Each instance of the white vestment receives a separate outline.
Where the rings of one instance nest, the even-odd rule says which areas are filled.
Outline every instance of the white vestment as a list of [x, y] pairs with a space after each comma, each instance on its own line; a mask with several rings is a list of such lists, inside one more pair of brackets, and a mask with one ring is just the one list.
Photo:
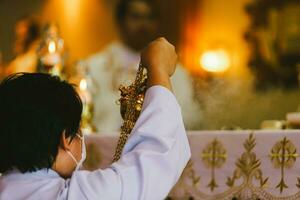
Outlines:
[[0, 178], [0, 200], [89, 200], [97, 200], [101, 199], [106, 200], [162, 200], [167, 196], [170, 190], [178, 180], [190, 157], [190, 150], [181, 115], [180, 107], [177, 102], [173, 94], [167, 89], [161, 86], [155, 86], [148, 89], [145, 98], [142, 112], [124, 149], [121, 159], [106, 169], [99, 169], [95, 171], [78, 171], [74, 172], [71, 178], [66, 180], [62, 178], [53, 170], [40, 170], [36, 172], [23, 174], [17, 171], [12, 171], [5, 174]]
[[[140, 61], [140, 54], [131, 50], [120, 42], [114, 42], [101, 52], [92, 56], [88, 59], [86, 61], [90, 74], [94, 84], [92, 90], [94, 105], [94, 117], [93, 122], [98, 131], [104, 134], [118, 133], [119, 132], [122, 120], [119, 110], [119, 105], [116, 103], [120, 97], [119, 86], [123, 85], [127, 86], [133, 82], [135, 78], [137, 69]], [[175, 95], [182, 109], [183, 119], [187, 129], [192, 129], [197, 126], [201, 119], [200, 105], [195, 101], [192, 83], [188, 74], [180, 65], [172, 77], [172, 84]]]

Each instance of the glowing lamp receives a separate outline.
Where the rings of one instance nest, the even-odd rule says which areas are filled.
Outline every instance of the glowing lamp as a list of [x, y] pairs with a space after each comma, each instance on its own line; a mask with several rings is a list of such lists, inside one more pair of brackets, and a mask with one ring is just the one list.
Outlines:
[[205, 53], [201, 56], [200, 63], [202, 67], [205, 71], [217, 73], [226, 71], [230, 66], [230, 60], [229, 56], [227, 52], [223, 50], [214, 50], [205, 52]]

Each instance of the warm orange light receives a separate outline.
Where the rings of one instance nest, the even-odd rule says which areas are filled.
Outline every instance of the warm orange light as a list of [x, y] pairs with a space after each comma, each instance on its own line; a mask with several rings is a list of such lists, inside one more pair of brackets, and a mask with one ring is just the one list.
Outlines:
[[223, 72], [227, 70], [230, 66], [230, 60], [229, 56], [227, 52], [223, 50], [214, 50], [212, 51], [208, 51], [206, 52], [201, 56], [200, 63], [203, 69], [209, 72], [215, 72], [215, 73], [219, 72]]
[[49, 54], [50, 52], [51, 54], [56, 52], [56, 45], [54, 41], [50, 41], [48, 47]]
[[63, 0], [63, 9], [65, 13], [65, 16], [68, 17], [68, 21], [69, 19], [71, 23], [77, 22], [76, 21], [80, 15], [79, 16], [81, 3], [83, 1], [79, 0]]
[[86, 79], [82, 79], [80, 82], [79, 86], [81, 91], [83, 91], [87, 90], [87, 83]]

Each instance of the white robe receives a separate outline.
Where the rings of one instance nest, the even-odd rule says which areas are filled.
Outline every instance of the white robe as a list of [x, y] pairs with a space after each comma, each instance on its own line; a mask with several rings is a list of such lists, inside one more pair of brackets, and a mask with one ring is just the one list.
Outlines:
[[[94, 85], [91, 90], [92, 90], [94, 105], [94, 117], [93, 122], [99, 133], [104, 134], [118, 133], [122, 121], [119, 110], [119, 106], [116, 102], [120, 96], [118, 89], [121, 84], [126, 86], [133, 82], [136, 75], [136, 73], [140, 60], [140, 54], [133, 51], [120, 42], [114, 42], [102, 51], [92, 56], [86, 60], [90, 75], [93, 81]], [[178, 66], [176, 72], [171, 78], [174, 92], [177, 99], [182, 108], [182, 113], [185, 125], [186, 125], [187, 129], [194, 129], [201, 120], [201, 112], [199, 104], [195, 101], [192, 83], [190, 78], [186, 71], [180, 66]]]
[[0, 179], [0, 200], [64, 200], [68, 199], [73, 200], [96, 200], [100, 199], [107, 200], [160, 200], [165, 198], [168, 194], [170, 190], [178, 180], [186, 164], [190, 157], [190, 150], [186, 134], [182, 120], [180, 108], [173, 94], [166, 88], [159, 86], [155, 86], [148, 89], [146, 94], [142, 112], [124, 149], [122, 157], [118, 162], [114, 163], [108, 168], [103, 170], [99, 169], [95, 171], [78, 171], [74, 172], [71, 178], [66, 180], [60, 177], [55, 171], [46, 169], [31, 173], [22, 174], [16, 170], [3, 175]]

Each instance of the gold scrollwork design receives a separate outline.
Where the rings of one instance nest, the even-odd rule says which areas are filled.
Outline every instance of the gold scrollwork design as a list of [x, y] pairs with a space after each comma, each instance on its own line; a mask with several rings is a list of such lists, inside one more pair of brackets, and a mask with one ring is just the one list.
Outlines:
[[244, 145], [243, 145], [245, 150], [246, 150], [237, 161], [236, 164], [237, 168], [234, 172], [233, 176], [230, 178], [229, 176], [227, 179], [227, 183], [226, 181], [227, 186], [231, 187], [231, 188], [235, 186], [235, 181], [242, 177], [243, 176], [244, 177], [247, 184], [250, 184], [252, 177], [253, 177], [260, 182], [260, 188], [265, 187], [268, 181], [268, 178], [263, 178], [263, 174], [260, 168], [261, 162], [256, 156], [256, 155], [253, 151], [254, 147], [256, 146], [256, 142], [255, 138], [253, 134], [250, 134], [249, 138], [245, 141]]
[[197, 187], [199, 185], [200, 181], [200, 176], [198, 176], [193, 168], [193, 162], [190, 160], [188, 164], [188, 170], [186, 171], [187, 173], [187, 177], [192, 181], [192, 185], [195, 187]]
[[226, 161], [227, 155], [226, 149], [225, 149], [220, 141], [215, 138], [215, 139], [206, 146], [202, 152], [202, 153], [201, 157], [204, 164], [207, 168], [211, 169], [211, 180], [207, 187], [209, 187], [212, 192], [218, 185], [215, 178], [215, 171], [217, 168], [221, 168]]
[[[230, 187], [226, 191], [219, 193], [208, 194], [201, 191], [199, 181], [200, 183], [200, 177], [196, 173], [192, 166], [192, 162], [189, 163], [179, 183], [170, 196], [170, 199], [180, 199], [219, 200], [265, 200], [300, 200], [300, 190], [296, 194], [285, 196], [285, 197], [273, 195], [266, 190], [269, 179], [268, 177], [264, 177], [261, 168], [261, 160], [255, 155], [254, 149], [256, 146], [256, 139], [253, 133], [250, 133], [249, 137], [247, 137], [243, 145], [244, 147], [244, 151], [240, 157], [235, 161], [236, 168], [233, 172], [232, 177], [228, 177], [226, 185]], [[295, 160], [298, 155], [292, 145], [286, 145], [287, 141], [285, 139], [284, 145], [279, 148], [274, 146], [273, 159], [278, 160], [281, 162], [273, 161], [280, 167], [284, 163], [286, 167], [290, 166], [296, 162], [287, 161], [286, 158], [293, 156], [289, 159]], [[182, 196], [179, 197], [173, 194], [180, 190], [183, 190]], [[212, 150], [202, 152], [208, 153], [203, 157], [209, 157], [211, 161], [212, 154], [208, 154]], [[300, 189], [300, 176], [298, 177], [296, 186]], [[282, 154], [282, 149], [290, 149], [284, 153]], [[284, 155], [284, 162], [283, 162], [282, 156], [279, 160], [279, 155]], [[259, 181], [259, 185], [254, 184], [254, 180]], [[237, 180], [242, 180], [242, 183], [237, 184]], [[204, 165], [210, 164], [215, 162], [210, 161]], [[206, 147], [205, 150], [210, 149]]]
[[[288, 188], [288, 186], [285, 181], [284, 176], [285, 178], [285, 169], [288, 169], [293, 167], [298, 156], [296, 148], [292, 142], [285, 137], [284, 138], [276, 143], [273, 147], [270, 154], [270, 158], [273, 165], [275, 169], [280, 169], [281, 173], [281, 177], [280, 181], [276, 187], [277, 188], [279, 188], [280, 192], [281, 193], [282, 193], [284, 189]], [[298, 181], [299, 183], [299, 178]]]
[[172, 199], [171, 196], [173, 195], [174, 191], [178, 192], [178, 191], [182, 192], [181, 196], [186, 197], [190, 196], [189, 192], [190, 190], [190, 188], [198, 188], [200, 184], [200, 176], [197, 175], [193, 167], [194, 164], [192, 160], [189, 160], [189, 161], [182, 174], [181, 177], [173, 189], [168, 199]]

